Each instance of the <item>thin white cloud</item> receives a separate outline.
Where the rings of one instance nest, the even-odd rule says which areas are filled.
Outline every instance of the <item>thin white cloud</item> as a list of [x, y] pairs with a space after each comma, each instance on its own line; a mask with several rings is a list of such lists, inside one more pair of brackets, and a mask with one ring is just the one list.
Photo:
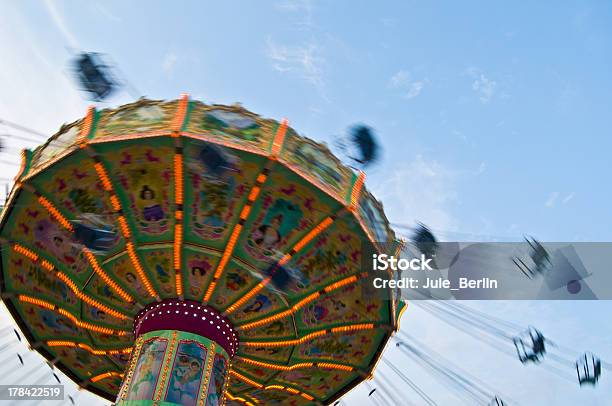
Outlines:
[[56, 3], [52, 0], [45, 0], [45, 6], [53, 22], [56, 27], [62, 34], [70, 47], [75, 49], [79, 48], [77, 39], [66, 24], [60, 10], [56, 7]]
[[424, 223], [433, 229], [448, 231], [456, 229], [458, 224], [456, 220], [451, 214], [451, 204], [456, 200], [455, 183], [457, 172], [434, 160], [428, 160], [418, 154], [408, 164], [401, 164], [395, 172], [391, 174], [383, 181], [373, 186], [374, 195], [385, 203], [385, 211], [393, 223], [414, 224], [419, 221]]
[[496, 81], [491, 79], [484, 74], [481, 70], [475, 67], [471, 67], [467, 69], [467, 74], [473, 78], [472, 86], [472, 90], [478, 95], [480, 101], [484, 104], [488, 104], [492, 100], [496, 93], [498, 85]]
[[290, 46], [278, 44], [271, 39], [268, 39], [266, 52], [272, 63], [272, 67], [276, 70], [283, 73], [290, 72], [294, 73], [314, 86], [320, 89], [324, 86], [323, 75], [323, 67], [326, 61], [321, 54], [320, 48], [314, 43], [298, 46]]
[[545, 203], [545, 206], [548, 207], [553, 207], [559, 197], [560, 193], [558, 192], [552, 192], [549, 196]]
[[173, 72], [178, 58], [177, 58], [176, 54], [172, 52], [169, 52], [165, 54], [165, 55], [162, 62], [162, 69], [166, 74], [171, 75]]
[[402, 91], [402, 97], [408, 99], [412, 99], [419, 96], [424, 86], [425, 86], [426, 80], [413, 80], [410, 72], [404, 70], [400, 70], [393, 75], [390, 80], [390, 84], [392, 88], [399, 89]]
[[497, 84], [496, 82], [487, 78], [484, 74], [480, 74], [480, 76], [473, 81], [472, 88], [478, 94], [481, 102], [486, 104], [490, 102], [494, 95]]
[[93, 2], [94, 6], [97, 11], [111, 21], [118, 23], [122, 21], [120, 17], [113, 13], [107, 8], [98, 2]]
[[562, 204], [566, 204], [574, 198], [575, 194], [574, 192], [571, 193], [565, 196], [562, 200]]
[[285, 0], [276, 4], [276, 6], [279, 10], [296, 14], [301, 18], [297, 21], [297, 25], [302, 27], [308, 29], [312, 28], [313, 24], [313, 4], [312, 0]]

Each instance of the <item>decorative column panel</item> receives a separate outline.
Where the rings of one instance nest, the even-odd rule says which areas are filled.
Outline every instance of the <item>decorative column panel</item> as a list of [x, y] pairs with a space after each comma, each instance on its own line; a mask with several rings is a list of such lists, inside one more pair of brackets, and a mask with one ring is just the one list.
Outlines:
[[116, 404], [122, 406], [163, 405], [215, 406], [223, 404], [225, 384], [228, 377], [229, 364], [237, 349], [238, 341], [231, 325], [226, 319], [213, 309], [200, 303], [173, 299], [150, 305], [139, 313], [135, 320], [135, 333], [137, 337], [122, 387], [119, 393]]

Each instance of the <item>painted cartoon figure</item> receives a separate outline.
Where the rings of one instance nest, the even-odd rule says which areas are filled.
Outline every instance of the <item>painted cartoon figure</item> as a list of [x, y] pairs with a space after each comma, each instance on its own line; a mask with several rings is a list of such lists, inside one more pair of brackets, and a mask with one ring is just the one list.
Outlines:
[[263, 250], [270, 252], [278, 248], [283, 238], [296, 229], [303, 216], [301, 209], [296, 205], [289, 201], [284, 199], [277, 199], [267, 213], [262, 222], [253, 232], [251, 236], [251, 240], [253, 244]]
[[333, 355], [334, 357], [343, 356], [349, 353], [353, 346], [352, 339], [348, 340], [343, 337], [338, 338], [334, 337], [330, 337], [332, 338], [327, 338], [316, 343], [315, 343], [307, 350], [308, 356], [314, 356]]
[[156, 197], [156, 192], [147, 185], [143, 185], [139, 197], [143, 200], [144, 204], [143, 211], [143, 216], [146, 221], [157, 221], [162, 220], [165, 216], [161, 205], [157, 202]]
[[243, 311], [244, 314], [255, 313], [262, 311], [264, 311], [272, 306], [272, 302], [270, 300], [267, 296], [262, 294], [258, 294], [255, 299], [254, 303], [253, 303], [246, 307]]
[[88, 265], [79, 247], [70, 240], [66, 233], [60, 230], [56, 224], [47, 219], [37, 221], [34, 228], [34, 236], [36, 240], [36, 245], [41, 249], [49, 251], [57, 258], [62, 260], [66, 266], [76, 273], [83, 271]]
[[195, 405], [199, 392], [204, 362], [207, 354], [206, 350], [195, 342], [181, 342], [178, 348], [165, 400], [169, 402], [176, 403], [187, 406]]
[[166, 340], [154, 339], [143, 344], [136, 366], [127, 400], [148, 400], [152, 399], [153, 394], [159, 375], [167, 344]]
[[78, 333], [78, 329], [74, 325], [68, 321], [62, 316], [57, 314], [50, 310], [44, 309], [39, 309], [39, 315], [40, 319], [45, 326], [53, 331], [54, 334], [59, 336], [66, 335], [73, 335]]
[[125, 277], [126, 281], [142, 296], [146, 296], [148, 294], [145, 288], [138, 278], [131, 272], [126, 272]]
[[281, 224], [282, 224], [283, 216], [280, 214], [271, 219], [270, 224], [264, 224], [260, 226], [254, 234], [253, 238], [256, 244], [261, 247], [267, 249], [272, 249], [280, 242], [281, 238], [279, 231]]
[[227, 211], [229, 200], [234, 184], [233, 178], [229, 179], [228, 183], [220, 184], [211, 183], [207, 181], [203, 181], [202, 188], [200, 195], [201, 223], [206, 226], [213, 227], [221, 227], [224, 225], [223, 214]]
[[90, 314], [92, 318], [92, 319], [97, 320], [102, 320], [102, 321], [106, 319], [106, 314], [104, 311], [92, 306], [90, 308]]
[[76, 298], [68, 288], [66, 284], [56, 278], [51, 278], [47, 271], [34, 264], [29, 264], [27, 274], [22, 273], [22, 267], [23, 261], [17, 265], [14, 260], [13, 263], [17, 266], [13, 269], [15, 273], [13, 277], [17, 285], [21, 285], [23, 287], [32, 289], [36, 292], [55, 297], [63, 303], [71, 305], [76, 302]]
[[190, 291], [193, 296], [198, 296], [202, 294], [204, 287], [205, 283], [207, 280], [206, 276], [212, 267], [207, 258], [199, 255], [195, 258], [202, 258], [200, 259], [195, 259], [188, 261], [189, 277], [189, 287]]
[[313, 306], [311, 307], [313, 308], [306, 310], [310, 312], [312, 317], [313, 321], [317, 323], [324, 320], [329, 313], [329, 310], [325, 307], [318, 304]]
[[235, 292], [241, 289], [246, 283], [246, 279], [238, 273], [236, 272], [230, 272], [227, 274], [226, 283], [226, 287], [230, 290]]
[[155, 267], [158, 278], [161, 283], [164, 284], [168, 283], [170, 280], [170, 274], [166, 271], [162, 265], [156, 263]]
[[282, 333], [285, 329], [283, 322], [279, 321], [275, 321], [267, 325], [264, 329], [264, 333], [267, 335], [278, 335]]

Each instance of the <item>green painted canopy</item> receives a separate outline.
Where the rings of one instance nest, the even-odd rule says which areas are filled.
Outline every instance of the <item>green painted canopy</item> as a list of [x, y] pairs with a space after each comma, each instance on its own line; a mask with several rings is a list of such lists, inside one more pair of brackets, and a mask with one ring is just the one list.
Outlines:
[[[378, 201], [361, 186], [363, 180], [331, 154], [326, 146], [300, 136], [285, 124], [258, 116], [239, 106], [208, 105], [185, 98], [173, 101], [140, 100], [113, 110], [90, 111], [85, 118], [63, 126], [59, 132], [33, 152], [25, 152], [22, 167], [1, 218], [1, 289], [4, 300], [33, 347], [79, 384], [107, 398], [115, 399], [133, 342], [132, 320], [141, 307], [160, 298], [182, 297], [204, 302], [227, 314], [240, 336], [240, 348], [232, 363], [232, 374], [228, 389], [228, 403], [309, 404], [332, 402], [370, 374], [383, 348], [397, 324], [399, 301], [396, 292], [372, 289], [362, 266], [362, 253], [367, 249], [383, 250], [375, 241], [396, 241]], [[95, 214], [118, 232], [109, 251], [91, 252], [77, 242], [70, 224], [85, 213]], [[206, 143], [216, 144], [236, 160], [236, 170], [220, 183], [208, 175], [198, 155]], [[263, 269], [281, 258], [290, 267], [299, 271], [304, 278], [281, 291], [264, 282]]]

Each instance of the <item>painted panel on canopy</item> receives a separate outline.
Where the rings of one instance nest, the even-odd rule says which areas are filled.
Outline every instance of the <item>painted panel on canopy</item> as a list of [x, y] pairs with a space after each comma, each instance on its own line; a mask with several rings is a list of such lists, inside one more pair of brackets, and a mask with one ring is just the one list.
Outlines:
[[271, 172], [256, 202], [253, 206], [252, 214], [245, 225], [239, 241], [234, 252], [235, 256], [257, 267], [264, 268], [288, 252], [302, 238], [325, 218], [339, 209], [340, 205], [298, 176], [287, 169], [276, 165]]
[[320, 368], [301, 368], [290, 371], [282, 371], [276, 376], [271, 384], [279, 384], [283, 386], [288, 386], [301, 389], [305, 392], [320, 399], [325, 399], [338, 392], [338, 389], [348, 384], [360, 375], [355, 372]]
[[173, 246], [145, 246], [138, 249], [144, 265], [149, 271], [148, 279], [153, 282], [160, 297], [165, 298], [172, 298], [176, 297], [175, 278], [173, 258]]
[[115, 370], [117, 369], [115, 365], [107, 356], [99, 355], [95, 355], [83, 349], [75, 347], [47, 347], [48, 351], [53, 354], [53, 358], [60, 358], [62, 363], [67, 366], [80, 378], [84, 380], [89, 380], [91, 377], [96, 375], [94, 371], [104, 371]]
[[124, 371], [127, 369], [127, 366], [130, 359], [130, 353], [126, 354], [123, 354], [119, 353], [121, 354], [116, 354], [108, 355], [108, 356], [117, 366], [119, 370]]
[[214, 265], [219, 261], [221, 254], [220, 252], [199, 248], [189, 246], [185, 246], [183, 250], [182, 264], [184, 281], [183, 284], [185, 298], [193, 300], [200, 301], [204, 295], [205, 291], [208, 287], [214, 271]]
[[287, 302], [275, 291], [269, 288], [261, 290], [243, 305], [232, 313], [232, 321], [238, 324], [240, 324], [266, 316], [284, 310], [288, 308]]
[[122, 206], [130, 222], [132, 231], [136, 240], [145, 242], [162, 241], [170, 241], [173, 237], [174, 214], [171, 210], [174, 199], [174, 171], [173, 167], [174, 147], [170, 138], [164, 137], [147, 140], [146, 147], [140, 142], [127, 141], [123, 143], [100, 144], [95, 148], [103, 157], [108, 174], [115, 182], [115, 191], [121, 199]]
[[344, 324], [356, 324], [370, 322], [389, 323], [389, 306], [385, 296], [386, 290], [373, 288], [368, 279], [363, 279], [355, 284], [344, 286], [309, 303], [297, 312], [295, 316], [299, 331], [316, 330], [326, 327], [331, 327]]
[[247, 330], [241, 330], [240, 333], [241, 340], [260, 339], [264, 340], [285, 339], [291, 339], [295, 338], [296, 334], [292, 316], [287, 316], [280, 319], [258, 327]]
[[192, 340], [181, 340], [178, 344], [168, 378], [168, 383], [165, 394], [164, 401], [189, 406], [195, 406], [200, 390], [201, 383], [204, 375], [208, 350], [204, 345]]
[[116, 110], [112, 111], [106, 109], [99, 112], [97, 127], [93, 140], [103, 139], [112, 136], [125, 135], [155, 131], [162, 131], [170, 133], [171, 129], [171, 124], [178, 106], [178, 101], [165, 102], [141, 99], [140, 101], [125, 105]]
[[[362, 270], [362, 246], [366, 237], [352, 216], [346, 215], [337, 219], [311, 243], [295, 255], [287, 264], [294, 272], [298, 272], [299, 277], [284, 289], [284, 293], [290, 297], [293, 304], [308, 293], [315, 292], [332, 283], [352, 275], [359, 274]], [[304, 284], [299, 281], [300, 277], [309, 282]]]
[[125, 289], [139, 302], [144, 304], [153, 300], [148, 293], [143, 282], [139, 279], [138, 274], [130, 260], [128, 254], [124, 252], [108, 261], [103, 264], [104, 268], [109, 276], [110, 276]]
[[221, 142], [233, 145], [240, 145], [246, 148], [258, 150], [266, 153], [271, 143], [278, 125], [275, 121], [262, 118], [238, 105], [230, 106], [216, 105], [208, 106], [200, 102], [195, 102], [190, 114], [190, 119], [185, 131], [192, 134], [196, 134], [217, 139]]
[[116, 237], [108, 252], [103, 255], [104, 257], [120, 250], [124, 244], [123, 238], [117, 227], [117, 217], [111, 205], [109, 195], [104, 189], [93, 164], [93, 160], [88, 156], [80, 152], [54, 165], [42, 174], [34, 177], [30, 181], [36, 189], [55, 204], [66, 216], [70, 220], [82, 220], [84, 215], [93, 215], [96, 220], [116, 231]]
[[30, 247], [40, 250], [40, 254], [44, 254], [53, 258], [55, 262], [63, 264], [61, 270], [69, 276], [73, 281], [83, 283], [90, 273], [89, 263], [82, 253], [81, 246], [74, 238], [73, 234], [57, 222], [51, 215], [38, 201], [36, 196], [26, 191], [22, 190], [13, 207], [13, 211], [2, 231], [2, 236], [9, 240], [17, 240]]
[[[235, 378], [231, 378], [229, 382], [229, 384], [228, 391], [233, 394], [235, 395], [241, 392], [242, 391], [249, 390], [253, 388], [252, 386], [240, 380]], [[243, 403], [240, 404], [243, 405]]]
[[379, 330], [367, 330], [347, 332], [339, 332], [314, 338], [304, 343], [297, 346], [292, 356], [291, 362], [307, 362], [316, 360], [323, 361], [334, 361], [346, 364], [360, 366], [364, 368], [369, 365], [373, 356], [378, 348], [385, 335], [385, 331]]
[[56, 135], [56, 138], [41, 146], [34, 151], [31, 170], [34, 171], [53, 159], [76, 143], [76, 139], [80, 132], [80, 128], [82, 124], [82, 120], [75, 121], [76, 122], [62, 126]]
[[271, 389], [267, 390], [263, 389], [255, 389], [247, 393], [248, 395], [258, 400], [259, 404], [268, 405], [280, 405], [295, 406], [310, 405], [314, 403], [297, 394], [293, 394], [283, 390]]
[[81, 311], [79, 300], [67, 285], [53, 274], [41, 266], [41, 265], [30, 260], [24, 256], [5, 246], [3, 256], [2, 254], [3, 268], [5, 277], [6, 291], [20, 293], [35, 297], [57, 304], [74, 313]]
[[[100, 380], [95, 383], [89, 383], [89, 386], [93, 386], [111, 394], [117, 394], [121, 386], [122, 381], [121, 377], [114, 376], [106, 378]], [[107, 371], [100, 371], [101, 374]]]
[[244, 375], [252, 377], [259, 382], [266, 382], [279, 372], [277, 370], [269, 368], [253, 365], [240, 360], [241, 359], [235, 359], [232, 364], [232, 369]]
[[340, 160], [333, 155], [326, 144], [318, 143], [308, 138], [299, 136], [292, 129], [288, 129], [286, 138], [281, 156], [282, 160], [287, 162], [292, 167], [305, 176], [310, 177], [321, 187], [330, 191], [334, 196], [344, 202], [352, 184], [355, 174], [348, 168], [343, 165]]
[[86, 342], [90, 339], [85, 330], [77, 327], [70, 319], [51, 310], [27, 303], [21, 302], [15, 299], [13, 302], [19, 313], [30, 331], [37, 341], [56, 340], [67, 340], [72, 341], [76, 340]]
[[[86, 286], [81, 290], [86, 294], [92, 298], [99, 301], [104, 304], [124, 314], [133, 316], [137, 313], [137, 309], [131, 304], [120, 297], [95, 273], [88, 281]], [[118, 280], [118, 277], [113, 279]]]
[[124, 348], [132, 346], [133, 342], [133, 336], [131, 335], [131, 331], [126, 335], [121, 336], [110, 334], [101, 333], [93, 331], [88, 331], [88, 333], [91, 337], [92, 345], [94, 347], [111, 348]]
[[274, 347], [266, 346], [265, 343], [260, 346], [253, 347], [249, 346], [240, 346], [238, 354], [242, 356], [257, 358], [268, 361], [273, 362], [278, 362], [283, 363], [288, 361], [294, 346]]
[[236, 301], [254, 287], [260, 280], [260, 272], [250, 268], [243, 264], [232, 259], [228, 264], [225, 270], [219, 280], [216, 288], [210, 302], [216, 309], [224, 309]]
[[133, 326], [133, 319], [121, 319], [106, 313], [105, 311], [97, 307], [90, 305], [85, 302], [82, 302], [81, 320], [97, 325], [120, 330], [131, 330]]
[[360, 217], [369, 231], [374, 241], [383, 243], [395, 241], [395, 236], [389, 225], [388, 221], [383, 211], [382, 203], [375, 199], [372, 194], [365, 190], [364, 190], [359, 200], [358, 213]]
[[202, 163], [199, 155], [205, 143], [194, 140], [185, 140], [184, 158], [185, 162], [185, 194], [184, 199], [185, 219], [185, 240], [221, 249], [223, 248], [234, 225], [238, 221], [241, 209], [244, 205], [257, 176], [261, 171], [265, 162], [265, 158], [224, 147], [224, 152], [232, 156], [238, 163], [236, 164], [237, 172], [228, 172], [222, 179], [211, 175], [206, 169]]

